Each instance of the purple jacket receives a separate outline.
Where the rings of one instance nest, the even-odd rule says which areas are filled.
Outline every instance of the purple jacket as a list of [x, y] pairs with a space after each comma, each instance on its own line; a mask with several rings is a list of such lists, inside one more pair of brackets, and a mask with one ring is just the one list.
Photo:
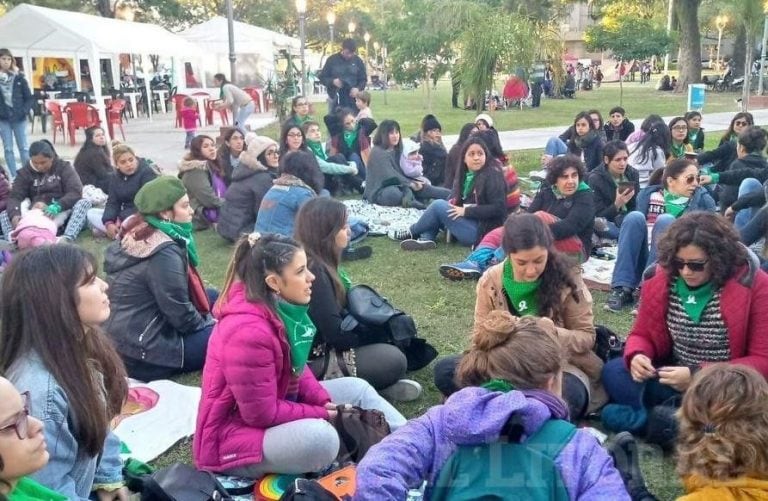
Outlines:
[[[435, 406], [422, 416], [409, 422], [370, 450], [357, 468], [355, 500], [404, 500], [409, 489], [419, 487], [423, 480], [429, 481], [424, 499], [430, 499], [431, 486], [437, 478], [441, 469], [458, 445], [489, 443], [497, 440], [501, 430], [512, 414], [518, 413], [522, 418], [526, 436], [531, 436], [553, 414], [546, 403], [517, 391], [507, 393], [493, 392], [477, 387], [470, 387], [453, 394], [443, 405]], [[555, 461], [571, 500], [630, 500], [622, 480], [609, 455], [589, 433], [578, 429], [570, 442], [562, 450]]]

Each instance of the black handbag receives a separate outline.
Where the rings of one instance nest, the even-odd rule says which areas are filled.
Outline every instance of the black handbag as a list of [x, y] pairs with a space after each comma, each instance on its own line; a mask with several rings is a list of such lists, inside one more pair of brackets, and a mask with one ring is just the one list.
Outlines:
[[141, 501], [223, 501], [232, 499], [230, 493], [223, 487], [212, 473], [197, 470], [189, 465], [180, 463], [176, 463], [168, 467], [157, 471], [143, 479]]

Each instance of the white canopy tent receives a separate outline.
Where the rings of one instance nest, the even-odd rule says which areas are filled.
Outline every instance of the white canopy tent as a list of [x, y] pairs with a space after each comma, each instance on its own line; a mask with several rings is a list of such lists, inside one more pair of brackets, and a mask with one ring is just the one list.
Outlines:
[[[140, 54], [144, 65], [149, 63], [149, 54], [171, 56], [176, 56], [175, 65], [180, 64], [179, 55], [197, 56], [199, 50], [184, 39], [156, 25], [105, 18], [75, 12], [59, 10], [25, 4], [21, 4], [0, 18], [1, 45], [10, 49], [15, 56], [23, 57], [25, 70], [30, 73], [32, 68], [31, 59], [35, 57], [73, 57], [75, 61], [74, 69], [79, 82], [79, 59], [88, 59], [94, 93], [102, 122], [107, 123], [103, 104], [100, 59], [104, 57], [112, 60], [112, 72], [115, 79], [119, 78], [117, 54]], [[183, 72], [174, 68], [174, 73], [183, 83]], [[145, 78], [147, 96], [151, 96], [149, 78]]]
[[[247, 62], [246, 67], [253, 68], [262, 78], [267, 79], [274, 71], [274, 56], [277, 51], [285, 49], [294, 54], [300, 54], [300, 40], [295, 38], [266, 29], [241, 22], [233, 21], [235, 54], [242, 56], [248, 56], [248, 62], [239, 57], [241, 63]], [[217, 16], [207, 21], [184, 30], [179, 35], [200, 48], [201, 53], [208, 56], [209, 64], [211, 57], [215, 59], [216, 70], [228, 74], [228, 70], [224, 71], [223, 66], [228, 67], [227, 57], [229, 53], [228, 31], [227, 18]], [[237, 72], [244, 77], [248, 77], [244, 72]]]

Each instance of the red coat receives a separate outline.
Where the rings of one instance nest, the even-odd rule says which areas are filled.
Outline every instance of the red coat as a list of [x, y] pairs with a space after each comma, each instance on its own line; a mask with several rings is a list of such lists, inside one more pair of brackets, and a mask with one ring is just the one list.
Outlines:
[[331, 399], [309, 369], [305, 369], [300, 377], [297, 402], [285, 400], [291, 374], [290, 352], [282, 322], [266, 305], [246, 301], [243, 283], [237, 282], [231, 287], [226, 304], [222, 307], [217, 306], [214, 311], [218, 321], [209, 342], [202, 378], [202, 392], [193, 444], [193, 455], [197, 469], [219, 471], [261, 462], [264, 433], [267, 428], [305, 418], [327, 419], [328, 413], [324, 406]]
[[[737, 271], [734, 276], [726, 282], [721, 293], [721, 314], [728, 332], [732, 363], [738, 363], [752, 367], [768, 378], [768, 322], [766, 316], [768, 309], [768, 274], [759, 269], [758, 263], [754, 259]], [[657, 267], [653, 276], [643, 282], [640, 305], [637, 318], [629, 335], [624, 352], [624, 361], [628, 368], [633, 356], [639, 353], [648, 356], [655, 365], [662, 362], [670, 356], [672, 349], [672, 340], [667, 327], [666, 318], [669, 301], [669, 276], [661, 267]]]

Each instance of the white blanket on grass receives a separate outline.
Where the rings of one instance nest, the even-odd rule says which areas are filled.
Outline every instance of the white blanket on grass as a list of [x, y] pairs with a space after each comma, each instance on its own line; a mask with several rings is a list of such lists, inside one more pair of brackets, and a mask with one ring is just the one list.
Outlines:
[[125, 457], [132, 457], [143, 462], [149, 462], [164, 453], [179, 441], [194, 434], [198, 407], [201, 396], [201, 388], [186, 386], [168, 380], [161, 380], [145, 383], [129, 379], [129, 388], [147, 387], [159, 396], [155, 405], [146, 410], [142, 410], [121, 420], [114, 432], [131, 452], [123, 455]]
[[397, 230], [406, 230], [419, 219], [423, 211], [415, 208], [389, 207], [373, 204], [363, 200], [344, 200], [344, 204], [346, 205], [349, 212], [349, 217], [356, 217], [361, 219], [369, 225], [370, 235], [388, 235]]

